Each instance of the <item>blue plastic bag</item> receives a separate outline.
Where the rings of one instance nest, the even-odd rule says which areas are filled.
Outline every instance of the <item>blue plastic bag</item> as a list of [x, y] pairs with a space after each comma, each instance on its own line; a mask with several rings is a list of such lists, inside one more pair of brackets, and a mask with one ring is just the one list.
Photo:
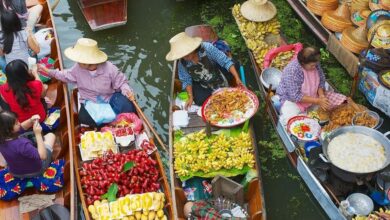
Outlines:
[[85, 106], [85, 108], [88, 112], [97, 125], [106, 124], [104, 123], [109, 123], [115, 120], [116, 116], [116, 115], [111, 106], [109, 103], [97, 103], [90, 101], [86, 101]]

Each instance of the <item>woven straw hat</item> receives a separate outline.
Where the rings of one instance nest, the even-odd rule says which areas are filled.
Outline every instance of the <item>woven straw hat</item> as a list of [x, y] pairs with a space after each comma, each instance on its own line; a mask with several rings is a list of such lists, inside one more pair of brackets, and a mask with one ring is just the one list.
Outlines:
[[390, 20], [384, 20], [376, 23], [368, 32], [368, 39], [371, 39], [373, 33], [375, 33], [373, 40], [371, 44], [373, 47], [378, 48], [390, 49]]
[[366, 26], [362, 26], [356, 29], [354, 27], [350, 27], [346, 29], [342, 32], [342, 36], [341, 41], [342, 45], [352, 52], [355, 53], [359, 54], [362, 50], [368, 47], [369, 43], [367, 39], [367, 31], [365, 27]]
[[325, 11], [333, 10], [337, 9], [339, 2], [338, 0], [307, 0], [307, 6], [310, 11], [317, 15], [322, 16]]
[[328, 11], [324, 12], [324, 13], [321, 20], [322, 24], [328, 29], [335, 32], [341, 32], [348, 27], [352, 26], [353, 25], [351, 21], [351, 16], [349, 8], [346, 3], [342, 3], [335, 11]]
[[203, 40], [199, 37], [192, 37], [188, 36], [185, 32], [181, 32], [173, 37], [169, 40], [170, 46], [170, 50], [166, 56], [166, 60], [169, 61], [173, 61], [182, 58], [187, 55], [189, 54], [199, 47], [202, 41]]
[[351, 20], [355, 25], [360, 26], [365, 25], [367, 19], [371, 12], [371, 11], [367, 9], [362, 9], [364, 10], [357, 11], [351, 14]]
[[381, 0], [369, 0], [369, 8], [373, 11], [377, 10], [382, 9]]
[[248, 0], [242, 4], [241, 8], [240, 8], [242, 16], [251, 21], [260, 22], [264, 22], [270, 20], [276, 15], [277, 11], [277, 10], [273, 3], [272, 3], [267, 0]]
[[106, 54], [98, 48], [97, 41], [87, 38], [80, 38], [79, 40], [78, 38], [76, 45], [72, 47], [65, 49], [64, 53], [67, 57], [73, 61], [80, 63], [87, 64], [95, 64], [104, 63], [108, 58]]

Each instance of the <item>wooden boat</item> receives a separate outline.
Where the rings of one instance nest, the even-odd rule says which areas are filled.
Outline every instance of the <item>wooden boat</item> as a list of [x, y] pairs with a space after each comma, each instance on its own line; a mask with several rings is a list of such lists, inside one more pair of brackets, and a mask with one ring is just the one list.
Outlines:
[[[67, 85], [53, 79], [48, 84], [47, 96], [54, 102], [53, 107], [57, 107], [61, 109], [60, 124], [55, 133], [57, 137], [56, 142], [53, 148], [53, 158], [64, 158], [66, 162], [64, 173], [64, 179], [65, 183], [63, 189], [55, 194], [55, 199], [54, 203], [62, 205], [66, 207], [70, 210], [70, 215], [71, 219], [75, 219], [76, 213], [76, 204], [74, 200], [75, 192], [74, 181], [72, 144], [71, 139], [69, 101], [67, 94]], [[52, 41], [51, 46], [51, 53], [50, 57], [55, 61], [54, 67], [61, 69], [63, 68], [61, 54], [58, 39], [51, 9], [48, 1], [40, 0], [39, 3], [43, 5], [43, 9], [40, 23], [38, 25], [45, 27], [49, 27], [53, 28], [55, 37]], [[17, 199], [10, 202], [0, 201], [0, 219], [30, 219], [38, 214], [38, 210], [22, 214], [19, 213], [19, 203]], [[26, 195], [36, 194], [40, 193], [29, 187], [22, 196]]]
[[[177, 61], [175, 61], [172, 75], [171, 90], [171, 102], [170, 107], [169, 128], [170, 162], [171, 188], [175, 207], [175, 219], [185, 219], [184, 212], [183, 213], [184, 206], [187, 201], [181, 182], [178, 177], [174, 175], [173, 156], [174, 141], [173, 118], [173, 113], [175, 109], [175, 100], [177, 92], [181, 91], [181, 85], [178, 78], [177, 67]], [[261, 179], [260, 166], [258, 155], [257, 143], [255, 139], [251, 122], [250, 125], [250, 133], [254, 150], [254, 157], [256, 161], [254, 169], [257, 169], [258, 177], [254, 179], [249, 183], [249, 187], [245, 197], [245, 203], [248, 203], [247, 211], [250, 217], [249, 219], [256, 220], [266, 220], [266, 214], [262, 183]], [[205, 41], [213, 41], [218, 39], [216, 34], [210, 25], [198, 25], [196, 26], [187, 27], [185, 31], [188, 35], [201, 37]], [[190, 121], [188, 126], [180, 129], [186, 134], [192, 133], [206, 128], [206, 125], [201, 117], [198, 116], [197, 113], [189, 113]], [[218, 129], [213, 127], [213, 130]]]
[[[73, 153], [75, 172], [76, 182], [83, 211], [86, 220], [92, 219], [90, 213], [89, 213], [85, 195], [84, 195], [82, 186], [81, 181], [80, 171], [83, 163], [80, 152], [79, 147], [81, 131], [81, 127], [78, 122], [78, 99], [77, 88], [72, 91], [71, 100], [71, 107], [72, 111], [71, 115], [72, 133], [72, 139]], [[171, 196], [168, 179], [166, 175], [160, 155], [157, 149], [156, 151], [149, 156], [157, 162], [157, 168], [159, 172], [160, 177], [158, 181], [160, 184], [160, 188], [165, 195], [165, 205], [164, 209], [168, 219], [172, 219], [173, 214], [173, 210]], [[146, 132], [150, 138], [151, 143], [155, 143], [151, 137], [150, 130], [152, 130], [145, 121], [145, 118], [143, 122], [143, 127]], [[138, 111], [138, 115], [141, 116], [141, 112]]]
[[127, 0], [77, 0], [78, 3], [81, 10], [91, 29], [95, 31], [106, 29], [127, 24]]
[[[252, 51], [248, 49], [252, 66], [255, 72], [255, 77], [262, 97], [265, 102], [265, 108], [278, 135], [278, 136], [282, 143], [288, 158], [293, 166], [302, 178], [311, 192], [330, 219], [346, 219], [346, 218], [339, 209], [340, 202], [348, 196], [349, 194], [357, 191], [358, 182], [347, 182], [343, 180], [331, 171], [328, 164], [322, 161], [318, 155], [308, 158], [305, 154], [304, 149], [292, 140], [291, 136], [283, 125], [279, 121], [279, 114], [271, 99], [274, 94], [273, 91], [264, 87], [260, 79], [262, 72], [262, 70], [257, 63], [254, 55]], [[328, 175], [326, 180], [321, 180], [319, 177], [319, 173], [314, 171], [316, 169], [320, 167], [326, 171], [324, 172]], [[352, 187], [352, 191], [344, 192], [339, 189], [336, 183], [348, 185], [348, 187]], [[334, 88], [327, 82], [331, 91]], [[372, 184], [374, 180], [370, 179], [368, 184]], [[322, 152], [321, 148], [318, 148], [317, 153]], [[285, 44], [284, 40], [281, 44]], [[370, 189], [364, 189], [368, 191]]]

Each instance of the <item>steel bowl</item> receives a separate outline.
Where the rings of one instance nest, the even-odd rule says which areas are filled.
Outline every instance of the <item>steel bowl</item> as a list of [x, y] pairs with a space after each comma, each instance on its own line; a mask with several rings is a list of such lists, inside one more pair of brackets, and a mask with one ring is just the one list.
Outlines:
[[350, 195], [349, 195], [346, 200], [349, 202], [349, 205], [352, 211], [357, 215], [361, 215], [366, 216], [372, 212], [374, 208], [374, 205], [372, 199], [368, 196], [364, 194], [360, 193], [354, 193]]
[[261, 74], [260, 79], [264, 87], [268, 88], [267, 89], [272, 85], [272, 90], [276, 90], [277, 86], [278, 87], [281, 80], [282, 72], [278, 69], [273, 67], [269, 67], [269, 68], [264, 69]]
[[[383, 124], [383, 119], [378, 115], [379, 114], [375, 112], [370, 110], [365, 110], [367, 111], [357, 113], [352, 119], [352, 125], [354, 126], [358, 125], [355, 122], [356, 119], [363, 114], [366, 113], [375, 119], [376, 119], [377, 123], [372, 127], [370, 128], [377, 129]], [[366, 127], [368, 127], [367, 125]]]

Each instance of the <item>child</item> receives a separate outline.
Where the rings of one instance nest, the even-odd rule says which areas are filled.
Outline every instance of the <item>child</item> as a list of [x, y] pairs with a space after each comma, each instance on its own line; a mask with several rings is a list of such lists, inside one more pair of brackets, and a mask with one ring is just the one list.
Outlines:
[[[18, 121], [22, 122], [27, 120], [37, 113], [40, 117], [40, 122], [44, 121], [46, 117], [45, 102], [42, 98], [44, 97], [45, 93], [45, 89], [37, 73], [35, 72], [30, 72], [26, 63], [21, 60], [17, 59], [9, 63], [6, 67], [6, 75], [8, 80], [6, 84], [0, 86], [0, 97], [4, 103], [0, 103], [3, 109], [9, 110], [15, 113], [18, 117]], [[9, 106], [5, 106], [6, 103]]]
[[[0, 114], [0, 151], [7, 163], [10, 172], [15, 176], [21, 178], [29, 178], [37, 176], [43, 173], [49, 165], [51, 161], [52, 149], [55, 142], [55, 136], [53, 133], [49, 133], [42, 137], [42, 129], [38, 121], [40, 116], [36, 115], [21, 123], [17, 119], [16, 115], [14, 113], [7, 111], [2, 111]], [[20, 129], [27, 129], [33, 125], [33, 131], [37, 142], [37, 146], [36, 148], [28, 138], [18, 137]]]

